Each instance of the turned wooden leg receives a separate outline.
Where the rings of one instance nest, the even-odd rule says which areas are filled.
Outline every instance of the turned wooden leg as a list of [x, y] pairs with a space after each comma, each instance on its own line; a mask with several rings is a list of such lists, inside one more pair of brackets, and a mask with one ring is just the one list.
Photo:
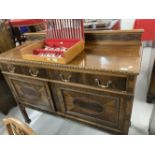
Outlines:
[[30, 123], [31, 121], [31, 120], [28, 115], [26, 111], [24, 106], [20, 105], [19, 106], [20, 110], [23, 116], [26, 123]]

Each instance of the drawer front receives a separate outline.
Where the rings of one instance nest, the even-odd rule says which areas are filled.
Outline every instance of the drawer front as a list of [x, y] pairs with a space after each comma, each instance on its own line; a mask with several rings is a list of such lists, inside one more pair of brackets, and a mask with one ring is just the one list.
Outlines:
[[126, 84], [127, 78], [125, 77], [120, 77], [109, 75], [104, 75], [92, 74], [75, 72], [71, 72], [59, 70], [48, 70], [40, 68], [33, 67], [21, 66], [9, 64], [10, 65], [2, 65], [2, 70], [5, 71], [12, 73], [15, 73], [29, 76], [43, 78], [47, 79], [56, 80], [64, 82], [68, 82], [72, 83], [81, 84], [88, 86], [96, 87], [104, 89], [109, 89], [119, 91], [126, 91]]
[[36, 107], [44, 110], [51, 111], [55, 111], [51, 95], [50, 96], [50, 91], [47, 83], [45, 82], [40, 81], [36, 80], [31, 80], [27, 78], [8, 77], [7, 77], [6, 78], [8, 82], [11, 87], [11, 88], [14, 93], [15, 97], [17, 97], [18, 100], [34, 107]]
[[104, 75], [91, 74], [83, 73], [72, 72], [62, 71], [61, 71], [54, 70], [49, 72], [50, 74], [51, 79], [60, 81], [65, 82], [69, 82], [73, 83], [82, 84], [90, 86], [97, 87], [105, 89], [109, 89], [121, 91], [126, 91], [126, 77], [119, 77]]
[[13, 73], [26, 75], [30, 76], [43, 78], [47, 78], [47, 73], [46, 69], [44, 69], [33, 67], [21, 66], [10, 64], [6, 65], [2, 65], [2, 70], [8, 72]]
[[71, 72], [59, 70], [48, 70], [40, 68], [33, 67], [21, 66], [9, 64], [10, 65], [2, 65], [2, 70], [7, 72], [20, 74], [27, 75], [29, 76], [42, 78], [56, 80], [64, 82], [68, 82], [72, 83], [81, 84], [89, 86], [96, 87], [104, 89], [109, 89], [119, 91], [126, 91], [126, 84], [127, 78], [125, 77], [120, 77], [107, 75], [89, 74], [87, 73]]
[[85, 83], [88, 85], [97, 87], [105, 89], [109, 89], [121, 91], [126, 91], [126, 77], [118, 77], [112, 76], [100, 75], [96, 75], [86, 74], [85, 77]]
[[51, 79], [60, 81], [65, 82], [69, 82], [81, 84], [85, 84], [83, 82], [84, 80], [83, 81], [83, 77], [84, 79], [83, 74], [75, 72], [70, 72], [59, 70], [50, 70], [49, 72], [49, 76]]
[[123, 107], [124, 98], [121, 96], [108, 93], [104, 93], [100, 91], [96, 91], [85, 89], [81, 89], [78, 87], [68, 87], [61, 85], [55, 84], [53, 91], [55, 94], [55, 98], [57, 95], [57, 109], [67, 114], [68, 115], [72, 115], [82, 119], [86, 120], [100, 124], [107, 125], [118, 129], [121, 121], [121, 115], [123, 114], [122, 109], [123, 111], [122, 105]]
[[29, 76], [43, 78], [47, 78], [47, 73], [46, 69], [44, 69], [33, 67], [27, 67], [23, 66], [22, 68], [22, 72], [24, 75], [28, 75]]
[[13, 73], [22, 74], [22, 70], [21, 66], [10, 64], [7, 65], [5, 64], [0, 65], [2, 66], [2, 71]]

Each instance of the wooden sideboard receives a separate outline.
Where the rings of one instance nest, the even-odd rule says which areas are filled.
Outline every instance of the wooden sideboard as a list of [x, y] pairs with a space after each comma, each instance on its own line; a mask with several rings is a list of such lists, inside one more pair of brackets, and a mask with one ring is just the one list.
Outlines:
[[140, 69], [141, 57], [141, 38], [142, 30], [122, 31], [116, 30], [118, 31], [103, 31], [85, 32], [85, 50], [70, 63], [66, 65], [25, 60], [21, 56], [20, 50], [29, 44], [29, 42], [21, 46], [0, 55], [0, 61], [2, 72], [9, 86], [24, 117], [26, 122], [31, 122], [26, 112], [25, 107], [27, 107], [49, 113], [55, 115], [81, 122], [85, 124], [89, 125], [118, 134], [128, 134], [130, 124], [136, 79]]

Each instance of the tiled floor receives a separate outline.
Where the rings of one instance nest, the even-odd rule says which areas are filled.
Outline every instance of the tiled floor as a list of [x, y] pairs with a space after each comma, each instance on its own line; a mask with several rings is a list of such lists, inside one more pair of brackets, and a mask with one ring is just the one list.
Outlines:
[[[69, 135], [75, 134], [80, 135], [78, 134], [84, 135], [82, 134], [93, 135], [98, 134], [105, 135], [110, 133], [108, 133], [76, 122], [61, 118], [53, 116], [33, 110], [27, 109], [29, 115], [32, 121], [29, 125], [39, 134], [47, 135], [53, 134], [57, 134], [61, 135], [64, 134], [66, 135], [71, 134]], [[148, 128], [150, 116], [152, 111], [153, 105], [151, 104], [146, 103], [146, 99], [147, 85], [146, 86], [148, 71], [147, 73], [149, 61], [150, 58], [151, 48], [145, 48], [143, 52], [143, 59], [142, 63], [141, 72], [139, 76], [137, 81], [136, 88], [134, 103], [132, 116], [131, 121], [132, 123], [129, 132], [129, 134], [136, 134], [134, 135], [143, 134], [148, 134]], [[8, 116], [15, 117], [23, 121], [24, 121], [22, 116], [18, 108], [16, 107], [9, 112]], [[0, 113], [0, 134], [6, 134], [6, 133], [2, 120], [5, 116]]]

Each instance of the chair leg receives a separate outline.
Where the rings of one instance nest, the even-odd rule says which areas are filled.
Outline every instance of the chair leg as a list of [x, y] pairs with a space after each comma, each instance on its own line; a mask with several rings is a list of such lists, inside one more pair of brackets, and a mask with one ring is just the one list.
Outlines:
[[28, 115], [25, 109], [25, 107], [20, 104], [19, 107], [22, 114], [26, 123], [30, 123], [31, 121], [31, 120]]

